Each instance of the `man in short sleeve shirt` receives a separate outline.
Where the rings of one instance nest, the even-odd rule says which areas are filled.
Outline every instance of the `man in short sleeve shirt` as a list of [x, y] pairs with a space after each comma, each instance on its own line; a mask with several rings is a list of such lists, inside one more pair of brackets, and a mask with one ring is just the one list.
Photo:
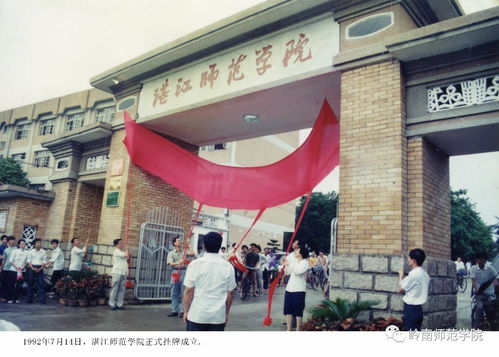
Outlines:
[[206, 253], [203, 257], [195, 260], [188, 265], [184, 281], [185, 290], [184, 293], [184, 319], [187, 331], [223, 331], [228, 320], [229, 312], [231, 307], [233, 295], [233, 291], [236, 287], [234, 270], [232, 266], [229, 262], [222, 258], [219, 252], [222, 242], [222, 237], [219, 233], [211, 232], [204, 237], [204, 242]]
[[[494, 288], [494, 281], [497, 276], [497, 271], [490, 265], [486, 261], [486, 254], [480, 252], [476, 257], [477, 264], [471, 267], [470, 276], [473, 286], [475, 294], [479, 292], [481, 293], [476, 295], [475, 303], [480, 310], [485, 312], [488, 321], [492, 323], [495, 319], [496, 312], [494, 307], [496, 298]], [[482, 328], [481, 323], [481, 319], [477, 315], [477, 320], [472, 322], [472, 328]]]
[[409, 273], [405, 278], [404, 275], [404, 268], [402, 267], [399, 273], [399, 278], [400, 292], [405, 294], [403, 298], [404, 304], [404, 326], [405, 330], [421, 330], [421, 327], [423, 319], [423, 311], [422, 307], [426, 302], [428, 298], [429, 283], [430, 279], [428, 275], [421, 266], [425, 260], [426, 256], [422, 249], [414, 249], [409, 252], [408, 263], [412, 270]]

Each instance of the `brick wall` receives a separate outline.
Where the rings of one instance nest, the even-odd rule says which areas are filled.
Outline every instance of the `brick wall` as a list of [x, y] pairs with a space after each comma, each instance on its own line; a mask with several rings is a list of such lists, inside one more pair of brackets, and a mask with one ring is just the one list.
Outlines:
[[77, 183], [75, 191], [75, 200], [71, 217], [71, 226], [69, 234], [71, 238], [76, 237], [84, 240], [88, 238], [91, 243], [97, 243], [98, 231], [99, 227], [104, 188], [98, 186], [81, 183]]
[[409, 227], [408, 236], [408, 249], [419, 247], [424, 249], [428, 256], [450, 259], [450, 198], [449, 175], [449, 159], [447, 155], [422, 138], [416, 138], [408, 140], [408, 223]]
[[396, 254], [404, 249], [407, 227], [405, 222], [406, 206], [406, 167], [405, 106], [403, 80], [399, 62], [386, 62], [348, 71], [342, 73], [341, 95], [340, 180], [339, 233], [337, 244], [338, 252], [381, 253]]
[[5, 234], [13, 235], [17, 238], [21, 238], [24, 225], [28, 225], [37, 226], [37, 231], [36, 235], [40, 237], [45, 237], [47, 230], [47, 213], [51, 202], [39, 200], [19, 197], [17, 198], [5, 199], [0, 202], [0, 209], [8, 208], [7, 228]]
[[[378, 300], [379, 302], [372, 310], [359, 315], [359, 320], [370, 320], [379, 317], [386, 317], [390, 316], [401, 318], [403, 314], [403, 295], [398, 293], [399, 287], [399, 280], [398, 273], [407, 257], [380, 254], [376, 255], [351, 254], [347, 253], [338, 253], [333, 255], [333, 264], [334, 270], [330, 276], [331, 285], [330, 298], [334, 299], [339, 298], [356, 301], [363, 300]], [[430, 277], [429, 296], [427, 302], [423, 305], [424, 319], [422, 328], [436, 329], [455, 327], [457, 317], [456, 313], [457, 297], [453, 291], [456, 274], [455, 265], [453, 261], [431, 258], [427, 258], [423, 266]]]

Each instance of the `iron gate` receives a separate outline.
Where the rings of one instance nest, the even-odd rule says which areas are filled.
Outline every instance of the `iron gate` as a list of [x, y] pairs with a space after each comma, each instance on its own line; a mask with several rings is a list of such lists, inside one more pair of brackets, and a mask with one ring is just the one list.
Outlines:
[[182, 227], [171, 226], [163, 224], [150, 222], [142, 223], [139, 248], [138, 252], [135, 281], [136, 280], [134, 293], [136, 298], [142, 300], [163, 300], [171, 298], [170, 279], [172, 268], [167, 266], [166, 262], [168, 253], [173, 248], [172, 241], [174, 237], [179, 236], [182, 240], [184, 236], [184, 231]]

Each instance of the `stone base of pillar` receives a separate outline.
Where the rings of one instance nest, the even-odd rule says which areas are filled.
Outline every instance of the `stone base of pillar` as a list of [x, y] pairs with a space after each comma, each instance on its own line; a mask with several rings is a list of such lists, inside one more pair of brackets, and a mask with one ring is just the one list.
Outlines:
[[[366, 321], [381, 317], [391, 317], [402, 318], [403, 312], [402, 294], [398, 294], [399, 286], [398, 273], [406, 258], [399, 255], [336, 253], [332, 256], [333, 271], [330, 276], [331, 287], [330, 296], [332, 300], [339, 298], [357, 301], [362, 300], [376, 300], [380, 302], [371, 311], [362, 313], [357, 317], [361, 321]], [[439, 329], [456, 327], [456, 317], [457, 297], [454, 291], [454, 286], [456, 274], [455, 263], [449, 260], [427, 258], [423, 266], [430, 276], [430, 284], [428, 302], [423, 306], [424, 316], [422, 329]]]

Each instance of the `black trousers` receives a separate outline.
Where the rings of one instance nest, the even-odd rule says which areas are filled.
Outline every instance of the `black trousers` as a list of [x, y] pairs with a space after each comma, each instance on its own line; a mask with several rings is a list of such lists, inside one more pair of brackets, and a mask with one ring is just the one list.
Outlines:
[[270, 271], [268, 269], [264, 269], [262, 274], [263, 282], [263, 287], [266, 291], [268, 288], [269, 283], [269, 279]]
[[54, 270], [51, 277], [51, 290], [54, 291], [55, 285], [56, 282], [61, 279], [64, 275], [64, 270]]
[[420, 331], [423, 319], [423, 312], [422, 305], [412, 305], [404, 303], [404, 330], [408, 331], [411, 330], [416, 330]]
[[206, 324], [197, 323], [187, 320], [186, 331], [224, 331], [225, 325], [225, 323], [219, 324], [210, 324], [204, 323]]

